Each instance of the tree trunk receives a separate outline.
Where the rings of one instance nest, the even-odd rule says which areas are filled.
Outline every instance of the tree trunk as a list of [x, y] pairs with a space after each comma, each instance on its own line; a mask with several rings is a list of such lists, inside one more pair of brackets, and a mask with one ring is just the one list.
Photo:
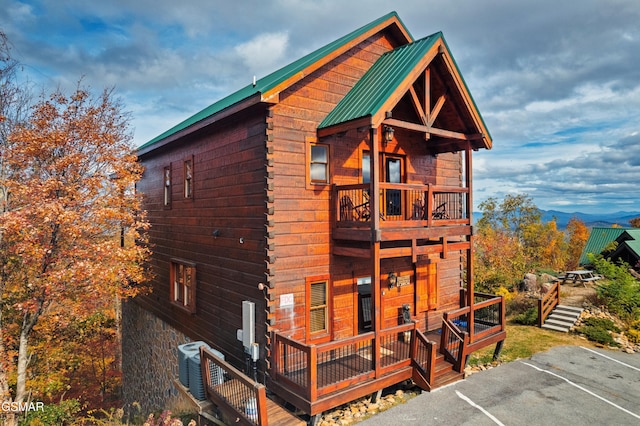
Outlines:
[[16, 402], [23, 402], [27, 394], [26, 389], [26, 376], [28, 363], [29, 359], [28, 354], [28, 337], [31, 327], [27, 329], [23, 326], [20, 334], [18, 358], [17, 369], [16, 394], [15, 399]]

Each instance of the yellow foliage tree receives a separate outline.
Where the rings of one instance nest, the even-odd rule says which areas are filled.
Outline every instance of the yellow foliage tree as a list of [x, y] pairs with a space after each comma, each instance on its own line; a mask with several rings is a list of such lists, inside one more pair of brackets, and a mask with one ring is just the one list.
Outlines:
[[568, 240], [567, 249], [567, 258], [565, 266], [565, 270], [574, 270], [578, 267], [580, 258], [589, 236], [590, 231], [586, 226], [583, 221], [576, 217], [572, 217], [569, 221], [567, 225]]

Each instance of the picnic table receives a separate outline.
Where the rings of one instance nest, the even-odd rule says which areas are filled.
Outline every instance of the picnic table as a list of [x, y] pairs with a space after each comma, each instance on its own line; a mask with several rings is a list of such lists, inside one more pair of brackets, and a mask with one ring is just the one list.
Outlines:
[[577, 270], [573, 271], [567, 271], [564, 276], [560, 276], [559, 278], [562, 284], [569, 282], [576, 284], [581, 283], [586, 286], [586, 283], [599, 280], [601, 277], [596, 274], [592, 271], [588, 270]]

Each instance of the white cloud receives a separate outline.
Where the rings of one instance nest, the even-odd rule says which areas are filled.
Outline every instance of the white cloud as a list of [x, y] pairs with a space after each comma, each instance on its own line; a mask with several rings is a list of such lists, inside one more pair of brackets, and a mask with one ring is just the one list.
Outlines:
[[263, 75], [267, 74], [267, 71], [272, 71], [275, 66], [281, 63], [288, 47], [289, 37], [287, 32], [279, 32], [275, 33], [267, 33], [258, 35], [252, 39], [236, 46], [234, 50], [242, 59], [247, 68], [255, 74]]

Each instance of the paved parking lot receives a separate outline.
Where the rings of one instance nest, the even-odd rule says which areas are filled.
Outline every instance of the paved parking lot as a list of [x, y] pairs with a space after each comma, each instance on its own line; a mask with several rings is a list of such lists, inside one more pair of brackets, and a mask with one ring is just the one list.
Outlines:
[[403, 404], [392, 408], [361, 423], [365, 426], [410, 425], [546, 425], [554, 424], [579, 425], [595, 424], [602, 425], [640, 425], [640, 354], [628, 354], [620, 352], [574, 346], [562, 346], [535, 355], [530, 359], [515, 361], [490, 370], [474, 374], [467, 379], [429, 393], [425, 392]]

